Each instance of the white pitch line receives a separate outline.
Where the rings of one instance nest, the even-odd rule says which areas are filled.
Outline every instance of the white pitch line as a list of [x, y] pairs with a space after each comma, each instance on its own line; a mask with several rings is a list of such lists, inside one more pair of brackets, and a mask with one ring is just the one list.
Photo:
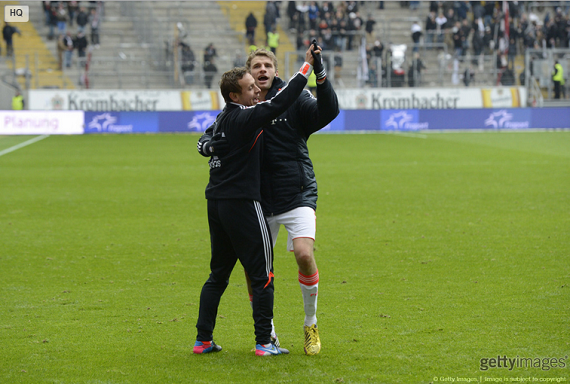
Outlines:
[[34, 143], [49, 137], [49, 135], [41, 135], [29, 140], [11, 147], [4, 150], [0, 151], [0, 156], [10, 153], [16, 150]]

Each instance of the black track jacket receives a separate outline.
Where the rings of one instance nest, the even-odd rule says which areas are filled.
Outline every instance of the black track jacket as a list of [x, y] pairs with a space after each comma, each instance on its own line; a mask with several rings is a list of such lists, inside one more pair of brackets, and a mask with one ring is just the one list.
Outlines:
[[[264, 131], [262, 128], [280, 115], [291, 105], [295, 103], [307, 82], [307, 77], [300, 72], [293, 76], [288, 85], [272, 98], [253, 106], [249, 107], [229, 102], [218, 116], [213, 126], [209, 128], [213, 134], [221, 133], [229, 141], [230, 149], [226, 155], [212, 157], [209, 162], [210, 168], [210, 178], [206, 190], [206, 199], [242, 199], [261, 200], [260, 185], [261, 137]], [[276, 127], [267, 127], [266, 132]], [[310, 70], [306, 75], [310, 74]]]
[[[299, 207], [310, 207], [316, 210], [317, 194], [317, 185], [312, 163], [309, 157], [307, 142], [309, 136], [327, 125], [339, 114], [338, 100], [331, 83], [327, 80], [322, 84], [317, 84], [317, 100], [307, 90], [303, 91], [295, 103], [265, 126], [261, 168], [261, 203], [266, 216], [277, 215]], [[266, 98], [266, 100], [276, 95], [287, 83], [276, 76]], [[215, 124], [208, 128], [199, 141], [204, 142], [210, 140]]]

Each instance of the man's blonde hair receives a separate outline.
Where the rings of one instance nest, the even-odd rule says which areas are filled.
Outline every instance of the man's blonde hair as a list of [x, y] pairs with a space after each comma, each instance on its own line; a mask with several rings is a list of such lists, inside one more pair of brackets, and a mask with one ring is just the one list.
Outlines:
[[269, 57], [272, 61], [276, 72], [278, 68], [277, 59], [274, 53], [265, 49], [261, 48], [260, 48], [251, 52], [249, 55], [245, 65], [249, 72], [250, 69], [251, 71], [251, 63], [253, 59], [259, 56]]

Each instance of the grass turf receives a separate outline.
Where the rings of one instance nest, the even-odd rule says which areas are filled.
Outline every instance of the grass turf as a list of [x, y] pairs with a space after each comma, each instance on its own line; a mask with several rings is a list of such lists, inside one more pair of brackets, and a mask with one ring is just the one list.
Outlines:
[[[0, 383], [251, 383], [271, 381], [281, 383], [429, 383], [454, 378], [509, 381], [517, 378], [570, 380], [568, 320], [570, 316], [570, 132], [413, 134], [315, 135], [308, 142], [319, 184], [316, 255], [320, 273], [319, 324], [323, 349], [317, 357], [303, 355], [302, 304], [293, 255], [285, 251], [285, 232], [281, 231], [275, 253], [276, 289], [275, 322], [282, 343], [292, 355], [257, 359], [251, 351], [254, 343], [252, 319], [241, 267], [235, 269], [220, 307], [214, 339], [225, 349], [220, 353], [195, 357], [192, 353], [200, 289], [208, 274], [209, 244], [204, 192], [208, 177], [207, 162], [195, 152], [196, 135], [113, 135], [53, 136], [0, 157]], [[500, 356], [563, 359], [565, 367], [496, 368], [480, 371], [480, 359]], [[0, 137], [1, 151], [30, 137]]]

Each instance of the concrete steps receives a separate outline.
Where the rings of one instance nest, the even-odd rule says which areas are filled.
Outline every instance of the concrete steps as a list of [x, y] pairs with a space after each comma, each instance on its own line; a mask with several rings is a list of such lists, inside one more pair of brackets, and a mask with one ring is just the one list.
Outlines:
[[[23, 71], [27, 66], [32, 76], [29, 84], [31, 89], [40, 88], [74, 88], [74, 84], [62, 71], [58, 69], [58, 60], [48, 48], [38, 32], [31, 19], [28, 23], [14, 23], [13, 25], [20, 30], [22, 35], [14, 34], [14, 48], [16, 69]], [[30, 19], [37, 13], [38, 4], [41, 12], [41, 3], [31, 2], [4, 1], [0, 3], [0, 8], [3, 13], [5, 5], [26, 5], [30, 6]], [[21, 88], [25, 90], [26, 84], [25, 76], [18, 76], [18, 82]], [[8, 60], [8, 68], [13, 69], [12, 61]], [[5, 46], [2, 51], [5, 52]]]

